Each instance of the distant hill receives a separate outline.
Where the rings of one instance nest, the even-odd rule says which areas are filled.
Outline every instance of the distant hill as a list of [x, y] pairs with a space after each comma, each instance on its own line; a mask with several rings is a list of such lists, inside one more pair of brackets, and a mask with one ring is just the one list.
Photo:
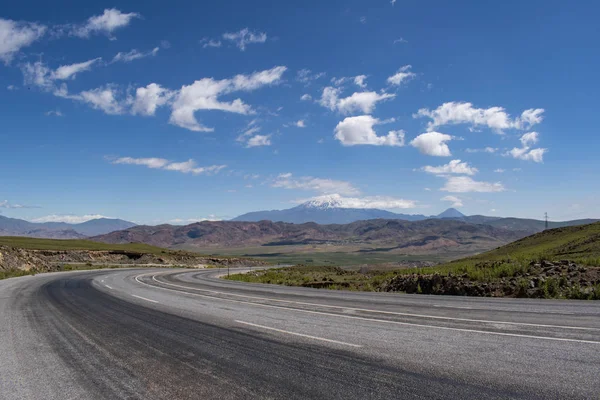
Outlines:
[[[502, 259], [508, 255], [513, 258], [521, 257], [528, 259], [533, 259], [541, 257], [547, 259], [561, 259], [578, 260], [582, 258], [591, 259], [595, 259], [600, 263], [600, 222], [595, 223], [575, 226], [565, 226], [544, 231], [521, 239], [493, 250], [470, 258], [465, 260], [484, 261]], [[458, 263], [464, 260], [457, 260]]]
[[35, 223], [19, 219], [11, 218], [0, 216], [0, 236], [20, 236], [40, 238], [67, 239], [78, 239], [107, 233], [118, 230], [126, 229], [135, 226], [135, 224], [124, 220], [103, 218], [90, 220], [79, 224], [71, 224], [59, 222]]
[[449, 208], [443, 212], [438, 215], [437, 214], [437, 218], [455, 218], [460, 219], [465, 217], [466, 216], [459, 211], [454, 208]]
[[321, 225], [314, 223], [295, 224], [280, 222], [262, 221], [256, 222], [220, 221], [206, 221], [184, 226], [161, 225], [157, 226], [137, 226], [121, 231], [95, 237], [91, 239], [107, 243], [121, 244], [134, 242], [148, 244], [161, 247], [182, 248], [227, 248], [240, 247], [317, 245], [334, 246], [340, 251], [340, 246], [352, 251], [358, 247], [369, 247], [376, 251], [381, 251], [411, 254], [452, 251], [473, 253], [490, 249], [528, 235], [527, 233], [497, 228], [486, 225], [475, 225], [456, 220], [434, 219], [414, 221], [375, 219], [344, 224]]
[[[464, 221], [472, 223], [486, 224], [494, 227], [512, 230], [526, 231], [533, 233], [542, 232], [545, 228], [545, 221], [539, 220], [518, 218], [510, 217], [506, 218], [496, 217], [474, 216], [468, 216], [463, 218]], [[564, 221], [557, 222], [551, 221], [548, 223], [549, 229], [572, 226], [584, 225], [600, 221], [595, 219], [582, 219], [578, 220]]]

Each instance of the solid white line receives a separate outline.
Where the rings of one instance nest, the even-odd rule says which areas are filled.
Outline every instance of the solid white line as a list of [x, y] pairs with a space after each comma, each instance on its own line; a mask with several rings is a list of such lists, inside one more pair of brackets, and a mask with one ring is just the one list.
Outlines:
[[107, 288], [112, 290], [113, 288], [110, 286], [105, 284], [105, 288], [106, 286]]
[[[484, 320], [461, 318], [405, 313], [379, 310], [365, 309], [351, 307], [352, 310], [357, 311], [403, 316], [444, 320], [467, 322], [485, 323], [492, 324], [504, 324], [520, 326], [525, 326], [551, 328], [598, 331], [600, 329], [587, 327], [580, 327], [540, 324], [488, 320]], [[155, 275], [151, 276], [153, 280], [161, 284], [171, 286], [217, 294], [269, 301], [287, 303], [345, 310], [350, 307], [326, 305], [314, 303], [293, 301], [254, 296], [242, 295], [197, 288], [174, 284], [157, 280]], [[151, 274], [145, 274], [139, 276], [150, 275]]]
[[600, 341], [594, 341], [575, 339], [548, 337], [497, 332], [476, 330], [460, 328], [444, 327], [432, 325], [428, 325], [386, 320], [382, 320], [373, 318], [361, 317], [315, 311], [272, 305], [262, 304], [245, 301], [222, 298], [195, 293], [183, 292], [179, 290], [170, 289], [145, 283], [138, 280], [138, 277], [151, 274], [143, 274], [135, 277], [136, 281], [143, 285], [158, 289], [174, 292], [181, 294], [201, 297], [251, 305], [259, 307], [282, 309], [285, 310], [313, 314], [331, 316], [342, 318], [359, 320], [397, 325], [420, 327], [428, 329], [435, 329], [455, 331], [475, 333], [526, 338], [545, 340], [570, 342], [592, 344], [600, 344]]
[[158, 303], [158, 301], [153, 300], [140, 296], [132, 294], [131, 295], [131, 296], [141, 299], [151, 302], [156, 303]]
[[288, 331], [279, 329], [256, 324], [239, 320], [235, 320], [235, 322], [242, 324], [251, 326], [267, 330], [270, 330], [291, 335], [312, 339], [333, 343], [354, 347], [359, 348], [364, 346], [361, 345], [352, 344], [348, 343], [319, 337], [303, 334]]

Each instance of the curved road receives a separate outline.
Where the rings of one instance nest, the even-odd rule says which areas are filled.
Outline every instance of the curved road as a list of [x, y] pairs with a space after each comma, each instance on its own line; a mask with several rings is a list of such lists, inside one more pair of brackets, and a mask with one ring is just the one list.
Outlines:
[[128, 269], [46, 274], [0, 281], [0, 399], [237, 399], [241, 398], [300, 399], [394, 399], [502, 399], [513, 398], [566, 399], [598, 399], [600, 394], [600, 302], [494, 299], [345, 292], [240, 283], [218, 279], [219, 270]]

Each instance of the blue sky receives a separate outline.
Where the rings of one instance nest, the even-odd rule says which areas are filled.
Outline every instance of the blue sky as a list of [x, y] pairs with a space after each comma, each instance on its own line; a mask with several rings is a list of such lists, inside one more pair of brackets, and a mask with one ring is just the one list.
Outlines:
[[248, 1], [198, 2], [95, 2], [9, 2], [0, 14], [0, 99], [3, 107], [0, 135], [0, 211], [3, 215], [37, 221], [57, 220], [80, 221], [99, 215], [150, 224], [229, 218], [249, 211], [288, 208], [301, 201], [320, 196], [334, 196], [349, 206], [384, 208], [403, 213], [435, 214], [453, 205], [465, 213], [540, 218], [546, 210], [552, 219], [600, 218], [598, 174], [600, 141], [593, 121], [598, 110], [599, 66], [597, 15], [600, 7], [595, 1], [576, 7], [561, 1], [509, 1], [498, 4], [476, 1], [347, 1], [286, 2]]

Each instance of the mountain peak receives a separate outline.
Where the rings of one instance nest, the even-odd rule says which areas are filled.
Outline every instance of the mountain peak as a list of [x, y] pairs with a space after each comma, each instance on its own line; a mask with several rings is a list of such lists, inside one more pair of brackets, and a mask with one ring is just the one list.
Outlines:
[[320, 209], [322, 210], [334, 208], [346, 208], [340, 195], [336, 194], [331, 195], [327, 195], [316, 197], [312, 199], [301, 204], [299, 207], [303, 208], [314, 209]]
[[450, 208], [436, 216], [439, 218], [463, 218], [466, 216], [454, 208]]

